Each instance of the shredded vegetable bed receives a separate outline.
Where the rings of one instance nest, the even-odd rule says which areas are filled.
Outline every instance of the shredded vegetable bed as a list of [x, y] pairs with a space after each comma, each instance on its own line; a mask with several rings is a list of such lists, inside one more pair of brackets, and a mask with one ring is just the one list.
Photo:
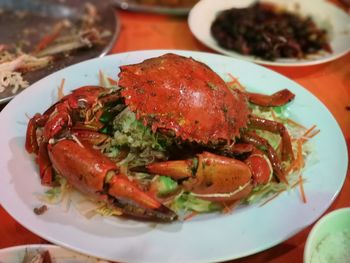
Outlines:
[[[316, 126], [305, 127], [289, 117], [289, 112], [287, 106], [263, 108], [255, 105], [250, 105], [251, 110], [254, 115], [283, 123], [290, 133], [295, 159], [289, 162], [281, 163], [287, 176], [288, 184], [273, 179], [267, 184], [255, 186], [249, 196], [238, 202], [220, 203], [200, 199], [189, 192], [182, 189], [176, 181], [166, 176], [152, 175], [142, 171], [133, 170], [132, 168], [142, 166], [157, 161], [167, 160], [168, 147], [175, 142], [159, 132], [154, 133], [149, 127], [144, 126], [142, 122], [137, 120], [135, 115], [127, 106], [113, 119], [112, 126], [107, 127], [106, 133], [112, 134], [111, 138], [100, 145], [96, 147], [104, 154], [113, 160], [120, 168], [121, 172], [140, 183], [143, 189], [152, 194], [165, 205], [177, 213], [180, 219], [187, 220], [200, 213], [218, 212], [229, 213], [239, 205], [257, 204], [261, 206], [273, 200], [282, 193], [295, 188], [300, 192], [300, 202], [307, 202], [307, 195], [304, 191], [304, 183], [303, 170], [306, 165], [316, 161], [314, 149], [310, 140], [320, 132]], [[90, 218], [98, 214], [104, 216], [121, 215], [122, 212], [102, 202], [93, 202], [72, 190], [70, 186], [64, 178], [56, 177], [58, 187], [47, 190], [45, 194], [40, 196], [41, 201], [51, 204], [62, 204], [67, 211], [72, 203], [85, 217]], [[269, 142], [278, 153], [281, 143], [280, 136], [259, 129], [258, 134]], [[113, 89], [119, 89], [117, 82], [100, 71], [99, 80], [101, 86]], [[232, 89], [240, 89], [244, 90], [244, 86], [232, 75], [228, 75], [227, 85]], [[59, 88], [59, 97], [63, 97], [64, 79]], [[108, 118], [108, 114], [100, 118]]]

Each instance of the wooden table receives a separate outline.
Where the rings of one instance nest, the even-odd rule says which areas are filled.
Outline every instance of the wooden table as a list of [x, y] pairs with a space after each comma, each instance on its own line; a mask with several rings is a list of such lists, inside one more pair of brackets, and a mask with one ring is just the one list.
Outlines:
[[[120, 34], [113, 48], [111, 53], [116, 53], [135, 50], [154, 49], [180, 49], [213, 52], [198, 42], [191, 33], [188, 27], [186, 18], [161, 15], [134, 13], [123, 11], [117, 11], [120, 19], [121, 25]], [[348, 150], [350, 146], [350, 54], [347, 55], [335, 61], [321, 65], [299, 68], [269, 67], [272, 69], [292, 79], [310, 91], [324, 103], [334, 116], [341, 128], [346, 139]], [[256, 262], [269, 262], [273, 263], [280, 262], [302, 262], [304, 245], [312, 225], [291, 238], [276, 246], [260, 253], [241, 259], [230, 261], [235, 263]], [[26, 244], [48, 243], [47, 241], [27, 230], [13, 219], [1, 206], [0, 208], [0, 248]], [[350, 173], [348, 169], [345, 183], [339, 195], [326, 213], [339, 208], [350, 206]]]

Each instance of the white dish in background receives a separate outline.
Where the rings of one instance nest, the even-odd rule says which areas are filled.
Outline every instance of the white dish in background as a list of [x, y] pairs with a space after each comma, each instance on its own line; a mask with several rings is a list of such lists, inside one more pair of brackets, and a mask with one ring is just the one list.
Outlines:
[[288, 10], [294, 11], [298, 7], [299, 13], [304, 16], [311, 16], [319, 27], [327, 29], [330, 34], [330, 43], [333, 53], [326, 53], [318, 55], [313, 55], [306, 59], [277, 59], [273, 61], [266, 60], [252, 56], [244, 55], [231, 50], [225, 49], [217, 44], [210, 31], [211, 25], [215, 18], [218, 12], [235, 7], [240, 8], [247, 7], [256, 0], [226, 0], [222, 1], [208, 0], [202, 0], [194, 6], [190, 12], [188, 20], [190, 29], [196, 38], [205, 45], [214, 50], [223, 54], [265, 65], [284, 66], [305, 66], [318, 64], [330, 61], [338, 58], [350, 51], [350, 16], [334, 5], [324, 0], [315, 0], [311, 1], [297, 0], [264, 0], [261, 2], [269, 2], [284, 7]]
[[112, 4], [121, 9], [124, 10], [139, 12], [152, 13], [160, 14], [177, 15], [182, 16], [187, 15], [190, 11], [192, 7], [193, 6], [174, 6], [168, 5], [146, 4], [138, 3], [141, 1], [129, 0], [112, 0]]
[[0, 250], [0, 263], [22, 263], [24, 257], [26, 252], [35, 252], [48, 251], [50, 255], [53, 262], [56, 263], [109, 263], [106, 261], [102, 260], [88, 256], [84, 255], [54, 245], [37, 244], [33, 245], [25, 245], [6, 248]]
[[[225, 56], [199, 52], [167, 50], [151, 50], [118, 54], [91, 60], [65, 68], [39, 81], [21, 93], [3, 109], [0, 115], [0, 123], [7, 123], [0, 126], [0, 146], [1, 150], [0, 167], [0, 200], [2, 205], [15, 219], [32, 232], [56, 244], [82, 253], [109, 260], [126, 262], [208, 262], [221, 261], [243, 257], [269, 248], [287, 239], [312, 223], [325, 212], [338, 194], [345, 180], [348, 159], [345, 141], [338, 124], [324, 105], [308, 91], [282, 75], [255, 64]], [[306, 167], [303, 174], [306, 180], [304, 187], [308, 201], [305, 205], [302, 201], [298, 189], [283, 193], [272, 201], [263, 206], [255, 205], [237, 208], [232, 214], [215, 214], [198, 216], [189, 221], [166, 224], [158, 224], [113, 218], [95, 217], [89, 220], [83, 217], [72, 207], [67, 213], [61, 206], [50, 206], [47, 212], [39, 216], [33, 214], [33, 208], [41, 204], [34, 193], [44, 193], [44, 187], [40, 185], [37, 167], [32, 157], [27, 154], [24, 148], [25, 134], [28, 117], [45, 110], [56, 100], [57, 88], [65, 77], [65, 93], [80, 86], [98, 84], [98, 71], [101, 70], [110, 76], [117, 77], [120, 65], [142, 62], [145, 59], [158, 56], [170, 52], [188, 56], [203, 62], [227, 79], [227, 73], [233, 74], [249, 90], [269, 94], [286, 87], [296, 94], [296, 99], [289, 105], [290, 117], [307, 127], [316, 124], [321, 131], [313, 140], [318, 161]]]
[[322, 217], [314, 226], [309, 234], [305, 245], [304, 254], [304, 263], [331, 262], [344, 263], [349, 262], [350, 250], [350, 207], [335, 210]]

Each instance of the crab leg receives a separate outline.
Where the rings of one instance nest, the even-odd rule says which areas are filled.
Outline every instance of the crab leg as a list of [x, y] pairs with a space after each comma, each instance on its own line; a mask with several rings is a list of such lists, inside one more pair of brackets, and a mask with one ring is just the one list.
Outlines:
[[255, 147], [253, 145], [245, 143], [233, 143], [235, 144], [227, 145], [223, 146], [219, 151], [223, 153], [225, 155], [232, 157], [236, 157], [240, 156], [249, 155], [253, 152]]
[[38, 164], [39, 168], [39, 173], [41, 180], [41, 184], [44, 185], [51, 186], [53, 181], [53, 169], [49, 157], [47, 149], [47, 145], [49, 145], [45, 142], [42, 142], [39, 147], [37, 159]]
[[261, 106], [269, 107], [282, 106], [294, 99], [295, 95], [287, 89], [283, 89], [271, 95], [265, 95], [263, 94], [246, 92], [245, 94], [247, 95], [249, 102]]
[[112, 205], [123, 211], [123, 213], [134, 217], [162, 221], [171, 221], [176, 219], [176, 214], [151, 196], [141, 190], [136, 182], [130, 181], [127, 176], [120, 174], [117, 166], [107, 157], [87, 144], [83, 144], [70, 140], [64, 139], [48, 146], [49, 156], [53, 166], [59, 174], [67, 179], [69, 183], [82, 192], [98, 200], [108, 201]]
[[42, 115], [38, 113], [37, 113], [29, 120], [28, 127], [27, 126], [26, 136], [25, 147], [28, 153], [31, 153], [38, 154], [39, 148], [36, 131], [38, 127], [43, 127], [47, 121], [48, 119], [48, 115]]
[[294, 156], [292, 148], [291, 140], [288, 132], [285, 126], [281, 123], [261, 118], [251, 115], [249, 119], [250, 123], [249, 122], [249, 127], [268, 131], [275, 133], [279, 133], [282, 139], [282, 158], [283, 162], [289, 160], [287, 159], [294, 160]]
[[73, 128], [72, 131], [72, 135], [76, 136], [80, 141], [88, 143], [91, 145], [99, 145], [106, 141], [109, 137], [108, 135], [104, 134], [91, 130], [81, 129], [77, 129]]

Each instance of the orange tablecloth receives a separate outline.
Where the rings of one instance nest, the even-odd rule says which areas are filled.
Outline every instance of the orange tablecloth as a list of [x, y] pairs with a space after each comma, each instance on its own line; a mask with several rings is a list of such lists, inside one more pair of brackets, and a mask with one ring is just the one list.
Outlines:
[[[120, 34], [113, 48], [111, 53], [116, 53], [134, 50], [155, 49], [180, 49], [213, 52], [198, 42], [191, 33], [188, 27], [186, 17], [174, 17], [150, 14], [132, 13], [124, 11], [117, 11], [121, 24]], [[311, 92], [323, 102], [335, 117], [339, 124], [346, 139], [347, 145], [349, 150], [350, 143], [350, 54], [347, 55], [335, 61], [320, 65], [301, 68], [293, 68], [269, 67], [278, 72], [287, 76], [300, 84]], [[308, 234], [312, 226], [310, 226], [281, 244], [260, 253], [244, 258], [231, 261], [236, 263], [251, 262], [269, 262], [273, 263], [280, 262], [302, 262], [304, 245]], [[26, 244], [47, 243], [47, 241], [30, 232], [19, 224], [0, 206], [0, 248]], [[350, 206], [350, 173], [348, 169], [345, 183], [339, 195], [331, 206], [327, 211], [328, 212], [335, 209]]]

